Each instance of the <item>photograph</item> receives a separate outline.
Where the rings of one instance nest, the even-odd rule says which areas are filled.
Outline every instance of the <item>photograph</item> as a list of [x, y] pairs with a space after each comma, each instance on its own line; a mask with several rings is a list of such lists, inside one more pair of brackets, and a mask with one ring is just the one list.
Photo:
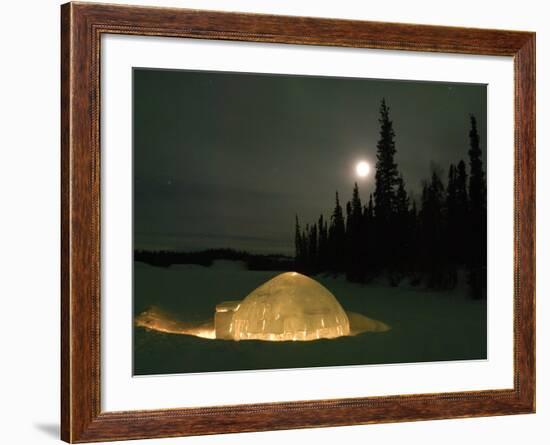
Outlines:
[[133, 67], [133, 372], [135, 376], [258, 370], [482, 360], [487, 360], [487, 88], [485, 84], [237, 72], [179, 70]]

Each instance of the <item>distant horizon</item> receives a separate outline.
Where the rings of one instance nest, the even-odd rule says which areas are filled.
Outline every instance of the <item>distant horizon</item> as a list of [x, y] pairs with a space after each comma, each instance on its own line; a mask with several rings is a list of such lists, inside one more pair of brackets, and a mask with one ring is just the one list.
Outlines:
[[[177, 236], [177, 242], [168, 242], [164, 244], [150, 244], [144, 243], [140, 246], [134, 245], [133, 250], [154, 251], [163, 251], [191, 253], [213, 250], [231, 250], [256, 255], [279, 255], [283, 256], [294, 257], [294, 247], [285, 252], [276, 250], [280, 245], [276, 243], [272, 245], [277, 246], [270, 250], [260, 248], [253, 246], [249, 249], [245, 247], [234, 247], [230, 245], [204, 242], [205, 244], [194, 246], [185, 245], [185, 243], [180, 243], [180, 241], [185, 239], [185, 236]], [[189, 236], [195, 240], [209, 240], [209, 237], [195, 237]]]

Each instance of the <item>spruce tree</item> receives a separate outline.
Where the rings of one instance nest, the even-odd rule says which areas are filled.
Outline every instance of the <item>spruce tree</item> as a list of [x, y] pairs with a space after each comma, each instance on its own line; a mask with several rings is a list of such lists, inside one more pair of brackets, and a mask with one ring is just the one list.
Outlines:
[[398, 284], [406, 273], [410, 253], [409, 212], [409, 198], [405, 188], [405, 184], [402, 175], [397, 176], [397, 188], [395, 193], [393, 222], [392, 226], [393, 230], [392, 239], [394, 240], [393, 247], [393, 257], [389, 265], [390, 283], [394, 286]]
[[487, 255], [487, 220], [486, 197], [486, 185], [479, 136], [477, 129], [477, 123], [475, 118], [472, 114], [470, 117], [471, 128], [469, 134], [470, 144], [470, 148], [468, 152], [470, 168], [469, 183], [468, 191], [470, 208], [470, 239], [468, 257], [468, 280], [473, 298], [477, 299], [486, 298], [486, 287], [487, 271], [486, 267]]
[[346, 204], [346, 215], [345, 224], [346, 236], [350, 231], [350, 225], [352, 221], [351, 214], [351, 203], [349, 200]]
[[345, 240], [345, 223], [342, 208], [340, 204], [338, 192], [336, 192], [335, 207], [332, 213], [329, 231], [329, 247], [330, 253], [331, 269], [336, 272], [340, 272], [344, 270]]
[[408, 213], [409, 209], [409, 198], [405, 188], [405, 184], [402, 175], [397, 176], [397, 188], [395, 196], [395, 212], [398, 217], [404, 217]]
[[469, 217], [469, 207], [467, 186], [468, 182], [468, 177], [466, 171], [466, 164], [462, 159], [457, 165], [455, 182], [456, 196], [456, 208], [457, 228], [456, 239], [457, 237], [456, 248], [456, 255], [459, 266], [464, 266], [466, 263], [466, 253], [468, 249]]
[[380, 137], [377, 146], [377, 155], [374, 198], [375, 210], [376, 218], [381, 222], [387, 222], [391, 219], [391, 215], [394, 201], [394, 192], [398, 177], [397, 166], [394, 160], [396, 151], [395, 146], [393, 124], [389, 116], [389, 108], [386, 104], [385, 99], [382, 99], [380, 107], [380, 115], [379, 119], [380, 129]]
[[376, 226], [376, 237], [373, 250], [379, 262], [380, 268], [387, 268], [391, 266], [392, 262], [392, 252], [395, 247], [396, 242], [393, 236], [395, 228], [394, 219], [395, 191], [398, 179], [397, 165], [394, 159], [396, 152], [394, 139], [395, 135], [392, 122], [389, 115], [389, 108], [386, 103], [385, 99], [382, 99], [380, 107], [380, 115], [379, 120], [380, 130], [380, 134], [377, 146], [377, 156], [375, 180], [374, 201], [374, 206]]
[[349, 281], [358, 282], [363, 282], [365, 269], [362, 263], [362, 256], [365, 243], [363, 229], [363, 215], [362, 206], [357, 183], [354, 184], [351, 203], [350, 201], [347, 206], [348, 212], [346, 237], [347, 243], [347, 256], [348, 264], [346, 270], [346, 275]]
[[469, 188], [468, 190], [472, 211], [481, 211], [485, 206], [486, 199], [485, 180], [485, 175], [483, 168], [482, 155], [477, 127], [477, 123], [475, 118], [472, 114], [470, 117], [471, 127], [469, 134], [470, 142], [470, 148], [468, 152], [470, 165]]
[[322, 214], [321, 214], [318, 221], [318, 232], [319, 236], [318, 249], [318, 267], [319, 271], [326, 271], [327, 266], [328, 246], [328, 235], [327, 226]]
[[421, 258], [419, 221], [416, 201], [413, 198], [410, 213], [409, 211], [410, 231], [410, 242], [409, 265], [410, 281], [411, 285], [416, 286], [420, 284], [421, 280], [421, 275], [422, 269], [419, 263], [418, 259]]
[[447, 237], [450, 244], [448, 248], [452, 251], [453, 258], [456, 253], [455, 245], [457, 228], [457, 170], [455, 165], [451, 164], [449, 168], [445, 200], [446, 220], [446, 224], [448, 231]]
[[365, 228], [364, 231], [363, 260], [365, 264], [365, 280], [369, 281], [377, 275], [379, 266], [379, 260], [376, 253], [376, 229], [374, 211], [374, 205], [373, 194], [371, 193], [369, 197], [369, 201], [364, 219], [364, 224]]
[[459, 247], [458, 243], [459, 241], [458, 236], [461, 229], [458, 216], [457, 207], [457, 170], [455, 165], [451, 164], [449, 168], [447, 185], [445, 199], [445, 208], [444, 241], [447, 251], [447, 255], [448, 261], [450, 286], [453, 287], [457, 284], [457, 266], [459, 262], [458, 253]]
[[318, 265], [318, 241], [317, 226], [316, 224], [312, 224], [309, 230], [309, 244], [308, 249], [310, 261], [309, 268], [311, 273], [316, 273]]
[[362, 212], [362, 206], [358, 187], [357, 182], [355, 182], [353, 190], [352, 198], [351, 203], [351, 213], [354, 223], [358, 225], [361, 218]]
[[455, 185], [456, 193], [457, 209], [467, 214], [468, 208], [468, 196], [467, 185], [468, 179], [466, 171], [466, 163], [462, 160], [457, 164], [456, 175], [456, 183]]
[[374, 209], [373, 196], [371, 192], [369, 199], [369, 203], [367, 209], [367, 214], [369, 219], [372, 220], [374, 219]]
[[423, 186], [422, 197], [422, 206], [420, 211], [421, 237], [421, 255], [426, 281], [427, 287], [439, 289], [447, 287], [446, 268], [445, 262], [447, 257], [446, 247], [443, 244], [443, 220], [444, 188], [443, 184], [435, 168], [433, 169], [430, 182], [425, 182]]
[[309, 272], [311, 261], [309, 247], [310, 247], [309, 236], [310, 232], [309, 228], [309, 224], [306, 224], [301, 236], [302, 244], [301, 248], [303, 253], [303, 267], [305, 272]]
[[342, 208], [339, 201], [339, 197], [338, 192], [336, 192], [335, 203], [335, 207], [332, 214], [332, 221], [334, 228], [334, 232], [336, 236], [342, 237], [345, 233], [345, 223]]

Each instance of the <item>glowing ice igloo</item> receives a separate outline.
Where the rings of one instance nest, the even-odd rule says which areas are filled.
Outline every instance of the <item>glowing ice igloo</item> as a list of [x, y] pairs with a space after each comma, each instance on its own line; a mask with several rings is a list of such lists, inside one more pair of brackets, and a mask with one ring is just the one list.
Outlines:
[[258, 287], [241, 301], [229, 301], [217, 305], [215, 317], [215, 338], [222, 339], [242, 340], [249, 339], [279, 341], [298, 340], [302, 341], [345, 336], [350, 334], [350, 324], [347, 314], [331, 292], [315, 280], [295, 272], [287, 272], [277, 276]]

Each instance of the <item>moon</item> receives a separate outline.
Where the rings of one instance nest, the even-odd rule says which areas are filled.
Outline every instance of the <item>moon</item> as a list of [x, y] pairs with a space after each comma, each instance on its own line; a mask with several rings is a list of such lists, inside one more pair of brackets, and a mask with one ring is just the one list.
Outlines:
[[357, 176], [361, 178], [365, 178], [369, 175], [370, 171], [370, 165], [365, 161], [361, 161], [356, 164], [356, 172]]

